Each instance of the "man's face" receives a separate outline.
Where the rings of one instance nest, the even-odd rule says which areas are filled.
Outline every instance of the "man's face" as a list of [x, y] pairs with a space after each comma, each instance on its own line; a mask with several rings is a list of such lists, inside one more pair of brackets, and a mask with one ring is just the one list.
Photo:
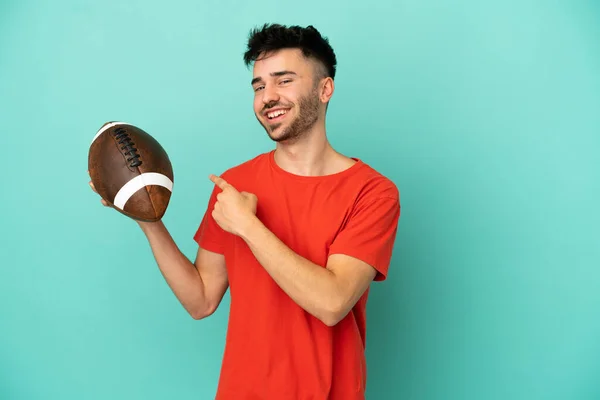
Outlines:
[[298, 139], [304, 134], [317, 122], [322, 104], [320, 100], [315, 74], [315, 64], [303, 56], [300, 50], [294, 49], [284, 49], [259, 59], [254, 64], [254, 70], [252, 84], [255, 95], [254, 100], [254, 111], [257, 119], [265, 129], [270, 138], [276, 142], [293, 141]]

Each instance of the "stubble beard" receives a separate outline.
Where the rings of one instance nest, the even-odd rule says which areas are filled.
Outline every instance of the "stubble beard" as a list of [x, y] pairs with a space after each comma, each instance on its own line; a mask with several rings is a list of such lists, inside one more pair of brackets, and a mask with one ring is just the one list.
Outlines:
[[[319, 112], [319, 100], [317, 90], [315, 90], [300, 99], [298, 104], [299, 114], [290, 122], [288, 126], [283, 128], [278, 134], [274, 135], [274, 131], [281, 128], [282, 123], [274, 125], [267, 125], [258, 120], [264, 128], [269, 137], [274, 141], [279, 143], [286, 142], [295, 142], [307, 134], [317, 121]], [[279, 106], [275, 104], [269, 108]]]

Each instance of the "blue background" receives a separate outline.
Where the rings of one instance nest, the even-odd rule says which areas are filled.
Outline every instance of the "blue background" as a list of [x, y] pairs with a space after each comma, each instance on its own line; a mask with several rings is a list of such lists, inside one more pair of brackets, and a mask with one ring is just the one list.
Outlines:
[[328, 134], [334, 146], [345, 154], [361, 158], [394, 180], [402, 194], [402, 216], [389, 280], [375, 285], [369, 303], [367, 356], [369, 368], [368, 399], [465, 400], [600, 399], [600, 211], [600, 4], [593, 1], [376, 1], [179, 1], [3, 1], [0, 6], [0, 137], [2, 184], [0, 191], [0, 399], [213, 399], [226, 333], [228, 294], [215, 316], [194, 322], [177, 302], [157, 268], [145, 238], [134, 222], [105, 207], [88, 187], [87, 150], [94, 133], [107, 120], [123, 120], [140, 126], [161, 141], [173, 161], [176, 187], [164, 222], [184, 253], [193, 258], [197, 247], [192, 239], [213, 186], [207, 177], [273, 147], [252, 113], [251, 71], [241, 61], [249, 29], [266, 22], [316, 26], [332, 43], [340, 61], [335, 94], [328, 113]]

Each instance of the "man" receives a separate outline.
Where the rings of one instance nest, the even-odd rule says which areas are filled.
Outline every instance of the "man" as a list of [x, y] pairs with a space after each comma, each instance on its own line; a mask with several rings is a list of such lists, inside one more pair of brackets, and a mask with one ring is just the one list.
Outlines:
[[202, 319], [215, 312], [229, 286], [231, 299], [230, 317], [217, 399], [316, 400], [364, 400], [366, 380], [365, 342], [367, 297], [370, 282], [386, 278], [395, 239], [400, 212], [399, 192], [393, 183], [359, 159], [345, 156], [333, 149], [326, 136], [325, 121], [327, 106], [334, 92], [336, 57], [329, 43], [316, 29], [275, 25], [265, 25], [252, 31], [244, 58], [247, 65], [253, 63], [254, 111], [259, 122], [276, 145], [275, 149], [229, 169], [219, 177], [209, 176], [215, 185], [205, 214], [194, 237], [199, 246], [195, 264], [188, 260], [180, 251], [162, 222], [139, 224], [148, 239], [160, 270], [176, 296], [193, 318]]

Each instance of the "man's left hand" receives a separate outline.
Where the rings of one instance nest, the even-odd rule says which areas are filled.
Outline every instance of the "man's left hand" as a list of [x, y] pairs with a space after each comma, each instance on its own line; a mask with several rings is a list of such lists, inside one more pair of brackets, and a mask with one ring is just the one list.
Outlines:
[[209, 179], [223, 191], [217, 195], [217, 199], [212, 214], [213, 218], [221, 228], [228, 232], [239, 236], [253, 221], [256, 217], [257, 203], [258, 200], [256, 195], [246, 192], [240, 192], [222, 178], [211, 174]]

